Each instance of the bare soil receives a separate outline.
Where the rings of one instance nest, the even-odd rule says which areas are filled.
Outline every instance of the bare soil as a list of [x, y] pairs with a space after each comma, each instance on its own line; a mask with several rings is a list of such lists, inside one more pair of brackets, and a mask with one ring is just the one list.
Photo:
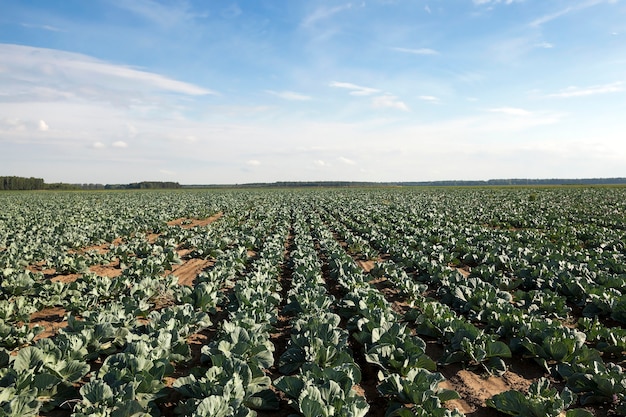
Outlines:
[[169, 226], [179, 226], [183, 228], [188, 229], [195, 227], [201, 227], [206, 226], [217, 220], [223, 216], [223, 212], [219, 212], [211, 216], [203, 219], [189, 218], [180, 218], [172, 220], [166, 223]]
[[210, 260], [193, 258], [186, 261], [179, 265], [174, 266], [171, 272], [174, 275], [178, 277], [178, 282], [180, 285], [193, 286], [195, 280], [200, 273], [201, 272], [214, 264], [214, 261]]
[[65, 319], [66, 311], [63, 307], [50, 307], [31, 314], [30, 318], [29, 327], [31, 328], [37, 325], [42, 326], [46, 329], [34, 338], [35, 341], [56, 335], [59, 329], [66, 327], [68, 323]]
[[376, 260], [366, 260], [356, 259], [355, 262], [367, 273], [368, 273], [374, 268], [376, 264]]

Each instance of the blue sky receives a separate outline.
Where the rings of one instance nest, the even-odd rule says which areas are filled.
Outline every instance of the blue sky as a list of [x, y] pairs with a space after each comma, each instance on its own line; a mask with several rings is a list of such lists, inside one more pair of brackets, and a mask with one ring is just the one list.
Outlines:
[[2, 0], [0, 12], [0, 175], [42, 176], [46, 181], [120, 183], [147, 180], [177, 181], [184, 184], [322, 180], [391, 181], [510, 178], [578, 178], [626, 176], [626, 3], [622, 0], [458, 0], [276, 1], [36, 0]]

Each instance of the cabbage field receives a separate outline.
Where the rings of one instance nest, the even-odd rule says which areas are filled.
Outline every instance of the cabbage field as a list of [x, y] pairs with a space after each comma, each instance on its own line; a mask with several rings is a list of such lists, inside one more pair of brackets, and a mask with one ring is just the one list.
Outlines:
[[389, 188], [40, 192], [3, 192], [0, 200], [0, 416], [307, 416], [477, 416], [626, 416], [626, 187]]

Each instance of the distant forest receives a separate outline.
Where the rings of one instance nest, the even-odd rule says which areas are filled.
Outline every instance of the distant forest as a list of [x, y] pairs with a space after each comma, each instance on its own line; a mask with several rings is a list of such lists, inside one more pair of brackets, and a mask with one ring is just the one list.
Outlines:
[[39, 190], [44, 189], [44, 180], [40, 178], [28, 178], [13, 176], [2, 176], [0, 179], [0, 190]]
[[148, 181], [126, 184], [105, 185], [101, 184], [79, 184], [57, 183], [46, 183], [42, 178], [29, 178], [13, 176], [0, 176], [0, 190], [101, 190], [108, 189], [112, 190], [133, 189], [174, 189], [181, 188], [180, 184], [176, 182], [170, 182]]
[[30, 178], [14, 176], [0, 176], [0, 190], [119, 190], [152, 189], [208, 188], [276, 188], [299, 187], [362, 187], [385, 186], [512, 186], [567, 185], [613, 185], [626, 184], [626, 177], [608, 178], [566, 179], [494, 179], [482, 181], [464, 180], [411, 182], [364, 182], [330, 181], [290, 182], [258, 183], [235, 184], [229, 185], [182, 185], [176, 182], [147, 181], [125, 184], [93, 184], [46, 183], [42, 178]]
[[[616, 178], [600, 178], [578, 179], [506, 179], [476, 180], [459, 180], [437, 181], [409, 182], [358, 182], [336, 181], [308, 182], [285, 182], [263, 183], [252, 183], [236, 185], [235, 187], [255, 188], [270, 187], [354, 187], [381, 186], [511, 186], [534, 185], [613, 185], [626, 184], [626, 178], [622, 177]], [[191, 187], [207, 187], [205, 186], [183, 186], [184, 188]], [[223, 186], [226, 187], [234, 187], [232, 186]]]

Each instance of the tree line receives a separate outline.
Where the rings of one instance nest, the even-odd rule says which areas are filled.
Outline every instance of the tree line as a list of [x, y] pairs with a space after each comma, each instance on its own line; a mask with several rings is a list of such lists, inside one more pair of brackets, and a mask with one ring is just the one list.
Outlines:
[[39, 190], [44, 189], [45, 184], [43, 179], [31, 177], [29, 178], [14, 176], [0, 176], [0, 190]]
[[176, 182], [147, 181], [127, 184], [100, 184], [88, 183], [80, 184], [58, 183], [45, 183], [44, 179], [40, 178], [30, 178], [15, 176], [0, 176], [0, 191], [5, 190], [104, 190], [133, 189], [174, 189], [181, 188], [180, 184]]

